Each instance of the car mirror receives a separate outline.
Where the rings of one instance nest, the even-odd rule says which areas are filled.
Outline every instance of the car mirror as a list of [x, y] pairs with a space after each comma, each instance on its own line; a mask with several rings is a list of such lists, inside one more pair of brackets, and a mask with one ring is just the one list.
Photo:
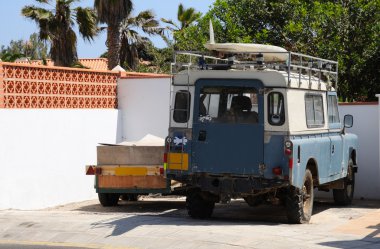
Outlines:
[[351, 128], [353, 125], [353, 116], [351, 115], [345, 115], [344, 118], [344, 128]]

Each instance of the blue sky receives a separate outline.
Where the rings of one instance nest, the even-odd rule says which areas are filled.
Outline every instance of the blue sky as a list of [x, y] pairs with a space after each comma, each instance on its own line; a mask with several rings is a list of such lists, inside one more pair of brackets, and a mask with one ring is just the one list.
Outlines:
[[[1, 1], [0, 12], [0, 28], [1, 32], [0, 41], [0, 46], [3, 45], [7, 46], [11, 40], [26, 39], [34, 32], [39, 32], [35, 23], [21, 16], [21, 8], [26, 5], [35, 4], [36, 2], [32, 0], [14, 0], [10, 1], [6, 1]], [[207, 11], [214, 1], [215, 0], [134, 0], [134, 14], [147, 9], [153, 10], [158, 18], [164, 17], [164, 18], [176, 20], [177, 9], [179, 4], [182, 3], [186, 7], [193, 7], [197, 10], [203, 13], [207, 12]], [[106, 51], [105, 41], [106, 39], [106, 32], [104, 32], [96, 38], [94, 42], [84, 42], [82, 38], [78, 36], [78, 56], [81, 58], [92, 58], [97, 57]], [[164, 42], [159, 38], [152, 38], [152, 40], [156, 46], [161, 47], [165, 46]], [[78, 4], [81, 6], [93, 6], [93, 0], [83, 0]]]

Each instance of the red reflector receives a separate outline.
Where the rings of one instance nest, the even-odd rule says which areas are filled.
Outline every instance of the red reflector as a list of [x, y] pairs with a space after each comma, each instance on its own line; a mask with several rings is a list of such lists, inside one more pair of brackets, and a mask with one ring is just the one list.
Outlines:
[[86, 175], [94, 175], [95, 173], [94, 168], [91, 166], [89, 166], [87, 170]]
[[97, 175], [101, 175], [102, 172], [102, 168], [97, 167], [95, 170], [95, 174]]
[[294, 168], [293, 167], [293, 158], [289, 158], [288, 161], [289, 170], [290, 169]]
[[290, 156], [291, 154], [292, 156], [292, 150], [290, 149], [285, 149], [285, 154]]
[[167, 153], [164, 153], [164, 163], [167, 163]]
[[276, 167], [272, 169], [273, 174], [276, 175], [281, 175], [282, 173], [282, 168], [280, 167]]
[[163, 175], [164, 173], [164, 168], [160, 167], [160, 175]]

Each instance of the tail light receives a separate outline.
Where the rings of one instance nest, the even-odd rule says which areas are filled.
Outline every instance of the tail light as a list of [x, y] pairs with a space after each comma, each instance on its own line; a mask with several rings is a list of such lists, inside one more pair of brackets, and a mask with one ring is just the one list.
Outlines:
[[95, 170], [95, 174], [97, 175], [101, 175], [102, 173], [102, 168], [98, 167], [96, 167]]
[[288, 155], [288, 165], [289, 169], [292, 169], [293, 167], [293, 143], [290, 141], [286, 141], [285, 144], [285, 150], [284, 152], [287, 157]]
[[293, 158], [289, 158], [288, 161], [288, 166], [291, 170], [293, 167]]
[[167, 163], [167, 159], [168, 153], [164, 153], [164, 155], [163, 162], [166, 163]]
[[273, 174], [278, 176], [282, 175], [282, 168], [280, 167], [274, 167], [276, 168], [272, 168], [272, 172]]

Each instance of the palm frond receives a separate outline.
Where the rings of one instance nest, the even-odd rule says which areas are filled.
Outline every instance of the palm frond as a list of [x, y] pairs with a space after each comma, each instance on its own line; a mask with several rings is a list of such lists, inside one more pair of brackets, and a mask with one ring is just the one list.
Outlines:
[[78, 23], [79, 31], [83, 38], [88, 40], [89, 41], [93, 40], [95, 36], [99, 33], [100, 30], [97, 25], [97, 18], [96, 14], [94, 10], [90, 8], [86, 8], [78, 7], [75, 10], [76, 14], [75, 12], [76, 22]]
[[50, 0], [34, 0], [40, 3], [45, 3], [46, 4], [50, 2]]
[[160, 20], [165, 23], [168, 24], [172, 25], [173, 27], [168, 26], [165, 28], [171, 31], [178, 30], [181, 28], [175, 23], [174, 22], [174, 21], [170, 19], [161, 18]]
[[183, 3], [182, 5], [181, 3], [178, 7], [177, 18], [179, 20], [181, 20], [181, 16], [183, 15], [184, 9]]
[[149, 10], [144, 10], [146, 11], [141, 11], [136, 17], [136, 22], [141, 23], [143, 23], [147, 21], [145, 20], [150, 20], [155, 18], [155, 13], [154, 15], [153, 11]]
[[79, 2], [81, 0], [58, 0], [63, 2], [62, 3], [66, 5], [70, 5], [75, 2]]
[[38, 7], [33, 5], [29, 5], [27, 6], [23, 7], [21, 11], [22, 15], [33, 20], [34, 21], [39, 22], [39, 20], [44, 19], [48, 19], [53, 16], [53, 13], [50, 11], [43, 8]]
[[181, 27], [182, 29], [187, 27], [193, 22], [199, 18], [202, 15], [193, 8], [189, 8], [184, 11], [183, 12], [179, 19], [179, 20], [181, 23]]

